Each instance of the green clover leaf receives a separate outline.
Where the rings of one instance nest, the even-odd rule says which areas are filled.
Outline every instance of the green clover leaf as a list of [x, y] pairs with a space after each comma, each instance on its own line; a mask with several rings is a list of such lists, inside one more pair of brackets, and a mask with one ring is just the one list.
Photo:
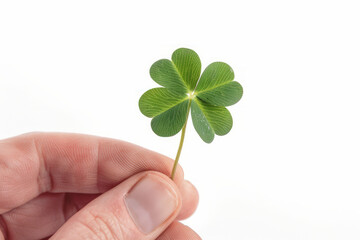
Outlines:
[[139, 101], [139, 107], [141, 112], [146, 116], [152, 118], [151, 125], [152, 129], [157, 135], [165, 137], [176, 135], [182, 128], [182, 133], [181, 140], [172, 175], [173, 176], [182, 146], [188, 118], [190, 111], [194, 127], [197, 132], [204, 142], [209, 143], [213, 141], [215, 135], [225, 135], [231, 130], [233, 122], [231, 114], [225, 107], [235, 104], [241, 99], [243, 92], [242, 86], [238, 82], [234, 81], [234, 73], [232, 69], [228, 64], [221, 62], [215, 62], [209, 65], [200, 76], [201, 72], [201, 62], [197, 53], [192, 50], [184, 48], [179, 48], [172, 55], [171, 60], [166, 59], [162, 59], [154, 63], [150, 69], [150, 76], [156, 82], [163, 87], [150, 89], [142, 95]]

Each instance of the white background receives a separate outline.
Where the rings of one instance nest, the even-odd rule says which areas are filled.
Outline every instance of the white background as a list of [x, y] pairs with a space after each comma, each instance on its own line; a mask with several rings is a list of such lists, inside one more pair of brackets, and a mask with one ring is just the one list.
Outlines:
[[180, 162], [184, 168], [186, 177], [196, 185], [200, 193], [200, 202], [197, 212], [186, 222], [205, 239], [277, 239], [360, 239], [360, 83], [360, 13], [359, 1], [340, 0], [336, 1], [307, 0], [297, 1], [282, 0], [216, 1], [157, 1], [47, 1], [0, 1], [0, 139], [31, 131], [61, 131], [91, 134], [127, 140], [174, 158], [180, 136], [165, 138], [158, 137], [151, 131], [150, 120], [141, 114], [137, 104], [142, 93], [157, 85], [151, 80], [148, 71], [153, 62], [162, 58], [169, 58], [177, 47], [187, 47], [195, 50], [200, 56], [204, 67], [214, 61], [225, 61], [233, 67], [236, 78], [244, 87], [244, 99], [230, 108], [234, 121], [233, 130], [226, 136], [217, 138], [209, 145], [202, 142], [191, 125], [188, 129]]

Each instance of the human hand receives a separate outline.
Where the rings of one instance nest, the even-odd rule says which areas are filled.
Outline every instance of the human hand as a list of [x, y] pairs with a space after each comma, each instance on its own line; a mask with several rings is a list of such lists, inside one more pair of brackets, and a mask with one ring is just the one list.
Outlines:
[[179, 166], [173, 183], [168, 176], [172, 168], [173, 160], [159, 154], [129, 143], [117, 140], [77, 134], [49, 133], [30, 133], [0, 141], [0, 240], [37, 239], [111, 239], [124, 240], [151, 239], [168, 240], [172, 239], [195, 240], [200, 238], [193, 230], [177, 221], [188, 217], [195, 211], [198, 201], [198, 194], [193, 185], [183, 179], [183, 171]]

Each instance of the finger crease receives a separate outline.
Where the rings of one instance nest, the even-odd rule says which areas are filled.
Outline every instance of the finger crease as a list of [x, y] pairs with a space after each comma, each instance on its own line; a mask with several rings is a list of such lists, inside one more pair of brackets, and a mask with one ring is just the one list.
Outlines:
[[68, 220], [71, 217], [77, 212], [81, 209], [72, 199], [71, 195], [67, 193], [64, 193], [63, 202], [62, 210], [63, 214], [64, 222]]
[[8, 231], [6, 223], [1, 214], [0, 216], [0, 234], [2, 233], [4, 237], [4, 239], [7, 239]]

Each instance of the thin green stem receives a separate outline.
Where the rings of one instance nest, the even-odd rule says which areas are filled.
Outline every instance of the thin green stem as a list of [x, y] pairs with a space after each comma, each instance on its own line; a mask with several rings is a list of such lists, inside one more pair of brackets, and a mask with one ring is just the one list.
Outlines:
[[187, 110], [185, 123], [182, 129], [180, 142], [177, 153], [173, 167], [171, 174], [171, 179], [174, 180], [176, 170], [180, 156], [182, 149], [185, 136], [186, 128], [188, 120], [190, 109], [192, 99], [192, 95], [190, 95], [189, 100], [188, 108]]

